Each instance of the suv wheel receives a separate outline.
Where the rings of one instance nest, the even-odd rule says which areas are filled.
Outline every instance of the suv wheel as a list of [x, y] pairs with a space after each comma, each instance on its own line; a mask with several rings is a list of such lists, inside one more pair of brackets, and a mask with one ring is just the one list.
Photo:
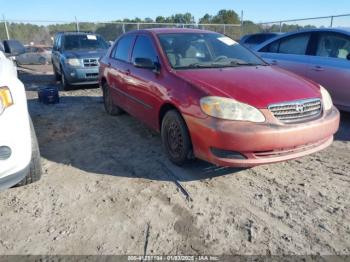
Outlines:
[[61, 76], [60, 75], [57, 71], [56, 67], [53, 65], [53, 69], [54, 75], [56, 81], [60, 81], [61, 80]]
[[123, 113], [124, 112], [121, 108], [114, 104], [110, 93], [110, 89], [107, 83], [108, 82], [105, 82], [102, 87], [103, 95], [104, 107], [106, 112], [111, 115], [119, 115]]
[[70, 90], [70, 86], [71, 87], [69, 83], [68, 82], [63, 70], [62, 69], [61, 67], [61, 82], [63, 90], [68, 91], [66, 90]]
[[162, 121], [161, 134], [163, 146], [168, 157], [174, 164], [181, 166], [189, 162], [190, 158], [192, 154], [192, 147], [190, 138], [186, 124], [181, 115], [175, 110], [169, 110], [165, 115]]
[[37, 181], [40, 180], [42, 173], [41, 162], [40, 157], [40, 153], [38, 145], [37, 139], [33, 125], [32, 121], [30, 120], [31, 137], [32, 143], [32, 158], [30, 164], [30, 168], [29, 172], [23, 180], [19, 182], [16, 186], [23, 186]]

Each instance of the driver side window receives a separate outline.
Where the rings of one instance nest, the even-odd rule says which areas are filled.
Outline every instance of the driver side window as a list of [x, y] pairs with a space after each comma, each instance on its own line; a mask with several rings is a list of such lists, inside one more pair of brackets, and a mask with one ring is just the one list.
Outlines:
[[145, 58], [150, 59], [153, 63], [158, 62], [158, 59], [156, 51], [153, 45], [151, 40], [148, 36], [144, 35], [139, 35], [136, 40], [133, 51], [132, 56], [132, 62], [136, 61], [135, 60], [135, 58]]
[[348, 38], [339, 34], [333, 34], [325, 33], [320, 36], [318, 43], [316, 54], [316, 56], [327, 57], [337, 58], [344, 59], [349, 59], [350, 51], [350, 38]]

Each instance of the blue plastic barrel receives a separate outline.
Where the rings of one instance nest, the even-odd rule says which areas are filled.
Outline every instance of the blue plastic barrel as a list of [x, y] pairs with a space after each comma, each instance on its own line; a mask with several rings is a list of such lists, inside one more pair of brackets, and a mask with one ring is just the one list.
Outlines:
[[58, 88], [54, 87], [45, 87], [47, 88], [42, 88], [38, 90], [38, 98], [39, 102], [46, 104], [54, 104], [59, 103], [59, 95]]

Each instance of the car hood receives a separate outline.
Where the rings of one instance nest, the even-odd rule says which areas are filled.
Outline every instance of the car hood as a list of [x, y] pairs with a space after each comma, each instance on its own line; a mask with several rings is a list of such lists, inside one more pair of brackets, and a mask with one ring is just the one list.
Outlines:
[[79, 50], [65, 51], [64, 54], [66, 58], [76, 58], [80, 59], [87, 58], [101, 58], [107, 51], [107, 49], [99, 49], [97, 50]]
[[321, 96], [318, 85], [294, 74], [278, 68], [269, 66], [244, 66], [240, 67], [220, 68], [181, 70], [176, 71], [177, 75], [193, 85], [203, 90], [207, 95], [228, 97], [259, 108], [266, 108], [271, 104], [279, 103], [297, 100], [315, 98], [320, 98]]

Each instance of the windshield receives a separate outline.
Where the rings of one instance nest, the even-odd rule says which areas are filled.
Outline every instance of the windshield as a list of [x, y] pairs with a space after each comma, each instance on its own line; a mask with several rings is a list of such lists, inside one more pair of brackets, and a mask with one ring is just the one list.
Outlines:
[[88, 49], [108, 49], [108, 45], [106, 41], [101, 37], [97, 35], [86, 35], [83, 34], [79, 35], [66, 35], [64, 39], [64, 49], [67, 50]]
[[169, 34], [159, 34], [158, 36], [164, 52], [167, 55], [169, 62], [173, 68], [177, 69], [200, 68], [227, 67], [265, 65], [267, 64], [259, 58], [253, 53], [230, 38], [217, 33], [171, 33]]

